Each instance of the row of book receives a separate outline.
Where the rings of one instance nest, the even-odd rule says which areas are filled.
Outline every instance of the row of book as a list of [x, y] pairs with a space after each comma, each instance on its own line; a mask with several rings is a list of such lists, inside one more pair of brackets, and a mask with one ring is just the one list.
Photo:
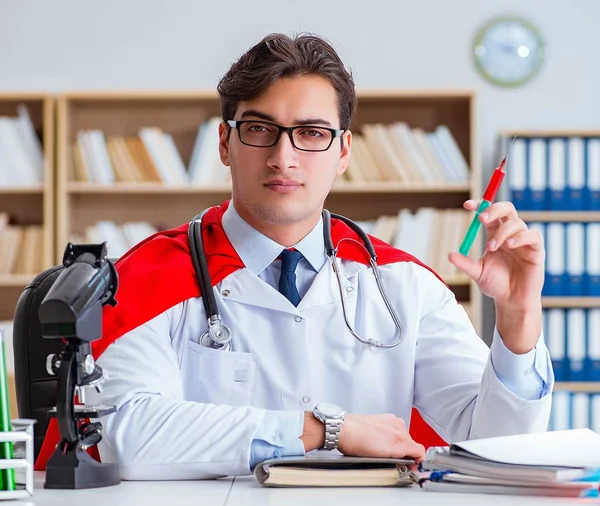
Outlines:
[[390, 244], [411, 254], [434, 270], [442, 277], [451, 277], [459, 274], [457, 268], [448, 261], [447, 254], [452, 251], [457, 251], [463, 236], [468, 227], [470, 217], [468, 212], [460, 209], [438, 209], [425, 207], [419, 209], [414, 212], [408, 209], [403, 209], [395, 216], [384, 215], [374, 220], [358, 222], [360, 226], [368, 233]]
[[396, 122], [389, 124], [376, 123], [363, 125], [360, 132], [353, 133], [351, 159], [345, 175], [347, 180], [355, 182], [380, 181], [393, 181], [407, 183], [425, 184], [468, 183], [470, 179], [470, 171], [466, 160], [447, 126], [441, 124], [432, 132], [426, 132], [420, 128], [411, 128], [404, 122]]
[[[72, 147], [73, 156], [69, 180], [111, 184], [119, 182], [160, 182], [166, 185], [196, 184], [201, 185], [226, 184], [230, 182], [230, 173], [220, 160], [218, 146], [218, 128], [221, 118], [213, 117], [199, 125], [190, 161], [187, 168], [172, 136], [156, 127], [141, 128], [136, 136], [107, 135], [99, 129], [79, 131]], [[433, 132], [428, 133], [418, 128], [411, 128], [401, 121], [387, 125], [378, 123], [365, 125], [353, 137], [351, 162], [342, 180], [355, 182], [391, 181], [422, 184], [469, 183], [470, 172], [466, 161], [448, 127], [442, 124]]]
[[509, 154], [506, 171], [508, 180], [509, 198], [519, 210], [530, 211], [555, 210], [600, 210], [600, 137], [590, 137], [574, 136], [572, 137], [520, 137], [515, 140]]
[[[138, 135], [130, 136], [107, 136], [99, 129], [78, 131], [76, 140], [72, 146], [72, 162], [69, 177], [71, 181], [92, 182], [103, 184], [153, 182], [171, 186], [190, 184], [212, 184], [227, 183], [229, 179], [229, 170], [218, 159], [217, 133], [215, 128], [214, 136], [205, 135], [205, 149], [201, 154], [195, 147], [189, 169], [185, 166], [172, 135], [153, 126], [139, 129]], [[204, 167], [201, 174], [199, 167]]]
[[541, 222], [532, 222], [527, 225], [532, 229], [537, 229], [544, 236], [546, 253], [546, 273], [543, 291], [543, 296], [600, 296], [600, 223], [596, 222], [585, 223], [579, 222], [553, 222], [549, 223]]
[[600, 434], [600, 393], [589, 393], [562, 391], [552, 392], [552, 406], [550, 420], [548, 430], [564, 430], [588, 428]]
[[0, 275], [19, 274], [36, 274], [42, 271], [44, 267], [42, 251], [43, 251], [43, 227], [38, 225], [17, 226], [9, 224], [9, 217], [7, 213], [0, 213]]
[[0, 116], [0, 187], [16, 187], [33, 186], [39, 184], [43, 181], [44, 167], [42, 145], [36, 133], [27, 109], [24, 104], [19, 104], [16, 109], [16, 116]]
[[108, 242], [108, 257], [114, 259], [119, 258], [131, 248], [149, 236], [157, 232], [157, 228], [147, 222], [127, 222], [120, 224], [111, 221], [106, 220], [96, 222], [94, 225], [88, 226], [82, 234], [71, 234], [70, 241], [76, 244], [91, 243], [97, 244], [104, 242]]
[[543, 312], [545, 341], [549, 351], [555, 375], [556, 381], [600, 381], [600, 308], [545, 308]]

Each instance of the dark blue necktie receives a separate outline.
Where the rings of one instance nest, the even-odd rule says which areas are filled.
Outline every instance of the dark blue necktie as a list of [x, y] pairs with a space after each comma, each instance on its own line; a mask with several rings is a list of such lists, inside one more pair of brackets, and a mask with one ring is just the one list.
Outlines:
[[295, 270], [299, 261], [303, 255], [294, 249], [284, 249], [280, 255], [281, 263], [281, 274], [279, 280], [279, 291], [295, 306], [297, 306], [301, 299], [296, 284], [296, 277]]

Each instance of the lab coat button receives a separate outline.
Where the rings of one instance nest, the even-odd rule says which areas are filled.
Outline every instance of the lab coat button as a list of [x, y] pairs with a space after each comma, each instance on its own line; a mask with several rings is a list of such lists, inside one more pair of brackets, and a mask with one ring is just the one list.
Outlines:
[[346, 288], [346, 292], [349, 293], [351, 293], [352, 292], [354, 288], [351, 286], [347, 286]]
[[284, 452], [280, 449], [277, 449], [275, 452], [275, 456], [277, 457], [281, 457], [283, 453]]
[[224, 297], [228, 297], [230, 295], [230, 291], [228, 290], [223, 290], [222, 292], [222, 296]]
[[303, 318], [302, 317], [297, 315], [297, 316], [294, 317], [295, 321], [297, 322], [301, 322]]
[[310, 401], [310, 397], [306, 396], [305, 395], [302, 399], [302, 401], [304, 404], [308, 404]]

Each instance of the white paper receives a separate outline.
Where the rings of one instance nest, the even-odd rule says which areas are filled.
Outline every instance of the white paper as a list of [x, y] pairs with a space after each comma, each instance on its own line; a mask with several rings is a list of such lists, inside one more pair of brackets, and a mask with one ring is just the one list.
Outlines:
[[482, 458], [493, 461], [511, 464], [568, 467], [587, 467], [600, 468], [600, 435], [588, 429], [573, 429], [575, 430], [553, 431], [542, 433], [486, 438], [456, 443], [453, 444]]

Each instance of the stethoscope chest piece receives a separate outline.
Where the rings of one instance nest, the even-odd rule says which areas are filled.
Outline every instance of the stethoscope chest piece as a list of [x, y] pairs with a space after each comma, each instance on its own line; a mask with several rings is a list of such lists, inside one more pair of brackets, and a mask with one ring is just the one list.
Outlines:
[[230, 328], [222, 323], [218, 315], [213, 315], [208, 320], [208, 330], [201, 335], [199, 342], [202, 346], [213, 348], [218, 350], [229, 351], [231, 350], [231, 343], [232, 333]]

